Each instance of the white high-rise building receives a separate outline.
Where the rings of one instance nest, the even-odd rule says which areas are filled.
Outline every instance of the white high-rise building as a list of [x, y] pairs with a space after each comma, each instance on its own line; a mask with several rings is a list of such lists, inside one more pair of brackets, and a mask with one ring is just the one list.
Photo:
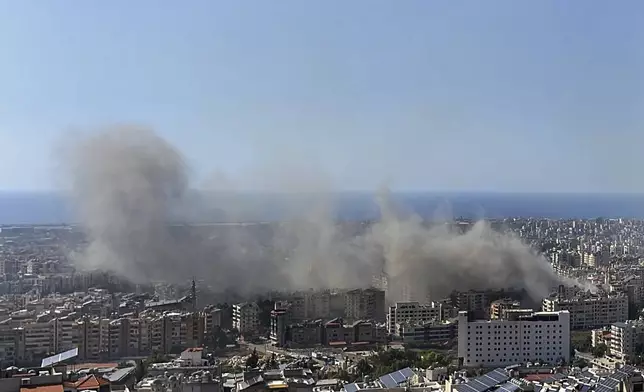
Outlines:
[[459, 312], [458, 319], [458, 355], [463, 361], [463, 365], [467, 367], [495, 367], [535, 361], [554, 364], [561, 360], [569, 362], [570, 358], [570, 314], [567, 310], [557, 312], [536, 312], [530, 315], [517, 315], [511, 319], [487, 320], [474, 320], [465, 312]]
[[624, 322], [613, 323], [610, 330], [610, 339], [608, 343], [608, 347], [612, 355], [625, 359], [635, 355], [640, 351], [644, 342], [644, 322], [640, 320], [631, 320]]

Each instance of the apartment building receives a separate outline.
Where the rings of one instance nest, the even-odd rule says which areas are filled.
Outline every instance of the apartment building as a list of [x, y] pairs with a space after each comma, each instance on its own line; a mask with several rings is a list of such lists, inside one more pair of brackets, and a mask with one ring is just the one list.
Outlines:
[[355, 321], [360, 320], [374, 320], [382, 323], [386, 322], [385, 305], [385, 291], [373, 288], [366, 289], [349, 290], [345, 295], [345, 316], [347, 320]]
[[385, 326], [369, 320], [359, 320], [351, 324], [345, 324], [341, 318], [337, 318], [320, 325], [322, 328], [322, 342], [326, 345], [338, 345], [345, 344], [347, 345], [358, 342], [379, 343], [385, 343], [386, 339], [387, 331]]
[[331, 311], [330, 305], [331, 301], [331, 295], [330, 291], [316, 291], [312, 292], [305, 293], [305, 299], [306, 319], [316, 319], [320, 318], [324, 319], [330, 317]]
[[504, 311], [511, 309], [520, 309], [521, 307], [520, 302], [511, 299], [505, 298], [507, 299], [500, 299], [492, 302], [490, 306], [490, 310], [489, 314], [491, 319], [499, 319], [504, 318]]
[[543, 300], [543, 305], [542, 310], [546, 312], [569, 311], [571, 319], [571, 329], [576, 330], [587, 330], [604, 327], [618, 322], [622, 322], [628, 320], [628, 299], [624, 294], [608, 295], [598, 295], [586, 293], [579, 293], [571, 297], [558, 295], [554, 294]]
[[618, 322], [611, 325], [609, 338], [608, 339], [607, 345], [610, 351], [611, 355], [618, 357], [625, 360], [641, 352], [644, 347], [644, 321], [640, 320], [630, 320], [623, 322]]
[[17, 338], [16, 334], [14, 330], [11, 326], [0, 325], [0, 369], [15, 364], [16, 356], [16, 344]]
[[457, 324], [452, 322], [444, 322], [433, 320], [428, 322], [416, 323], [412, 323], [408, 322], [395, 324], [395, 333], [394, 335], [404, 343], [421, 343], [425, 344], [430, 343], [440, 343], [452, 340], [457, 337]]
[[458, 355], [465, 367], [501, 367], [513, 364], [534, 361], [554, 364], [560, 361], [570, 361], [570, 315], [569, 311], [545, 312], [536, 312], [530, 315], [519, 315], [515, 318], [508, 320], [478, 320], [474, 318], [472, 313], [460, 311], [458, 315]]
[[487, 312], [491, 303], [492, 299], [489, 291], [481, 291], [471, 290], [469, 291], [453, 293], [453, 302], [456, 307], [462, 311], [479, 312]]
[[110, 339], [110, 319], [81, 319], [75, 323], [73, 331], [73, 342], [79, 349], [79, 359], [100, 360], [107, 359], [110, 355], [111, 342]]
[[387, 329], [390, 334], [396, 335], [398, 330], [397, 324], [407, 324], [411, 325], [420, 324], [425, 324], [435, 320], [442, 320], [442, 303], [433, 302], [426, 304], [421, 304], [418, 302], [398, 302], [389, 307], [387, 315]]
[[150, 347], [152, 353], [163, 353], [167, 352], [166, 346], [165, 327], [165, 321], [163, 316], [156, 316], [148, 319], [149, 321]]
[[223, 313], [222, 309], [212, 307], [204, 309], [201, 313], [204, 322], [204, 334], [207, 336], [211, 336], [216, 328], [223, 328]]
[[17, 345], [16, 356], [18, 360], [25, 360], [29, 361], [36, 360], [46, 357], [54, 353], [53, 336], [51, 325], [47, 322], [32, 322], [23, 324], [21, 327], [16, 328], [17, 340]]
[[270, 338], [272, 343], [278, 346], [284, 346], [286, 343], [288, 338], [287, 333], [288, 328], [291, 323], [291, 312], [290, 305], [286, 302], [277, 302], [274, 309], [271, 312]]
[[246, 302], [233, 305], [233, 327], [237, 329], [241, 335], [256, 333], [259, 327], [259, 308], [256, 303]]
[[74, 320], [69, 317], [61, 317], [53, 319], [50, 323], [53, 327], [53, 351], [57, 353], [69, 350], [75, 347], [73, 340], [73, 336]]

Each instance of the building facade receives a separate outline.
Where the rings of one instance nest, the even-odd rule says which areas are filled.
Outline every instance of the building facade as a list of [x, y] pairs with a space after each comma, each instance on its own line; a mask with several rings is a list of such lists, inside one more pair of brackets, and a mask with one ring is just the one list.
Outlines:
[[442, 304], [433, 302], [428, 304], [421, 304], [417, 302], [397, 302], [394, 306], [389, 307], [387, 317], [387, 328], [389, 333], [396, 336], [397, 330], [396, 324], [425, 324], [434, 321], [442, 321]]
[[477, 320], [473, 318], [471, 313], [461, 311], [458, 316], [458, 355], [465, 367], [496, 367], [532, 361], [555, 364], [560, 361], [570, 362], [570, 315], [569, 311], [547, 312], [536, 312], [528, 316], [523, 315], [511, 320]]

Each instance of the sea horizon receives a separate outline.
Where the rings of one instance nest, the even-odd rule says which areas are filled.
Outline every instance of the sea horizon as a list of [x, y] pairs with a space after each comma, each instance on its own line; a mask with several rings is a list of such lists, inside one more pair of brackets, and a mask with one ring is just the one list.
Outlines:
[[[644, 193], [602, 193], [554, 192], [429, 191], [392, 191], [390, 197], [395, 206], [403, 212], [416, 214], [426, 219], [440, 218], [493, 219], [513, 217], [525, 217], [559, 219], [625, 218], [644, 219]], [[262, 221], [280, 221], [311, 206], [308, 197], [315, 195], [324, 195], [330, 198], [335, 218], [342, 220], [366, 220], [379, 218], [379, 209], [375, 200], [377, 193], [365, 191], [350, 191], [297, 193], [256, 191], [236, 192], [215, 192], [191, 190], [186, 196], [188, 208], [177, 214], [187, 223], [212, 223]], [[0, 191], [0, 225], [76, 224], [77, 220], [71, 200], [62, 193], [53, 191], [18, 191]], [[237, 212], [233, 217], [227, 213], [227, 206], [234, 205]]]

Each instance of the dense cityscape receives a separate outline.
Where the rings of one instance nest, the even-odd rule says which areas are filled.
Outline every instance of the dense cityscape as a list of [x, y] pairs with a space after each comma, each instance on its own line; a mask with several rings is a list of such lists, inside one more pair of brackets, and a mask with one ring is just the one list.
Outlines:
[[0, 392], [644, 392], [644, 187], [637, 168], [643, 167], [644, 1], [321, 1], [1, 0], [0, 5], [0, 297]]
[[[640, 262], [644, 248], [644, 222], [624, 219], [564, 220], [514, 218], [489, 222], [493, 229], [519, 238], [544, 257], [562, 281], [537, 302], [522, 288], [510, 287], [453, 291], [445, 298], [432, 298], [413, 289], [391, 292], [387, 273], [374, 274], [369, 286], [297, 290], [274, 290], [249, 294], [219, 291], [201, 276], [177, 285], [160, 282], [135, 283], [110, 271], [79, 269], [70, 257], [88, 245], [82, 230], [74, 226], [3, 226], [0, 235], [0, 361], [5, 375], [28, 373], [37, 385], [39, 374], [55, 375], [54, 367], [66, 366], [78, 373], [75, 383], [94, 383], [101, 387], [147, 390], [200, 387], [235, 391], [273, 389], [355, 392], [359, 390], [413, 389], [468, 392], [473, 387], [479, 392], [493, 388], [532, 390], [536, 388], [610, 388], [627, 383], [642, 385], [643, 379], [636, 367], [644, 358], [644, 268]], [[470, 221], [451, 222], [466, 234], [475, 224]], [[240, 230], [235, 225], [225, 225], [215, 230]]]

